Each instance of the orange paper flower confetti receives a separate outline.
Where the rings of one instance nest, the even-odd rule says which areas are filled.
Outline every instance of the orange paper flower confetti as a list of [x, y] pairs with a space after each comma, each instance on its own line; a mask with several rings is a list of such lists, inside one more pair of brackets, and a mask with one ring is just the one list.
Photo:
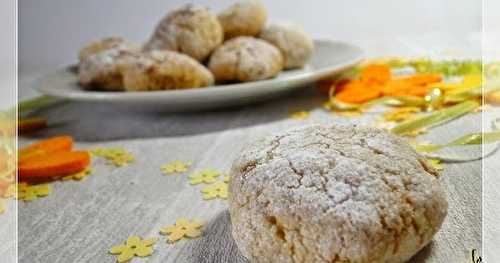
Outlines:
[[117, 262], [121, 263], [126, 262], [130, 260], [135, 257], [146, 257], [152, 255], [154, 251], [153, 246], [157, 241], [157, 238], [148, 238], [143, 240], [137, 236], [130, 236], [124, 244], [119, 245], [111, 247], [109, 251], [110, 254], [117, 255]]
[[209, 200], [217, 198], [226, 199], [227, 199], [228, 195], [228, 184], [224, 182], [219, 181], [204, 188], [200, 191], [203, 193], [203, 197], [205, 200]]
[[160, 233], [163, 235], [168, 235], [167, 241], [170, 243], [173, 243], [185, 237], [194, 238], [198, 237], [202, 235], [202, 233], [200, 229], [203, 225], [199, 222], [194, 221], [190, 221], [184, 218], [181, 218], [176, 221], [175, 225], [171, 226], [167, 226], [160, 228]]
[[185, 162], [178, 160], [176, 160], [172, 162], [161, 167], [161, 172], [162, 170], [163, 174], [168, 175], [176, 173], [182, 173], [188, 171], [189, 168], [192, 163], [190, 162]]
[[18, 194], [18, 198], [19, 200], [28, 201], [32, 201], [37, 199], [40, 197], [45, 197], [49, 195], [51, 191], [49, 185], [47, 184], [33, 185], [29, 185], [25, 183], [20, 183], [19, 185]]
[[189, 175], [189, 181], [191, 185], [194, 185], [202, 183], [210, 184], [215, 182], [217, 177], [219, 177], [222, 173], [218, 171], [210, 169], [206, 169], [199, 171]]

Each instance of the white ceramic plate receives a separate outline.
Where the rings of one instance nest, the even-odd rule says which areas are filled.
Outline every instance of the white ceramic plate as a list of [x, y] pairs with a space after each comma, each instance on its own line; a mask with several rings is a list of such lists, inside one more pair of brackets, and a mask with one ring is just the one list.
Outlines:
[[361, 48], [345, 43], [326, 40], [315, 40], [315, 51], [308, 65], [302, 69], [285, 71], [275, 78], [266, 80], [244, 83], [221, 85], [198, 89], [160, 91], [146, 92], [116, 92], [88, 91], [81, 88], [77, 82], [77, 75], [69, 67], [44, 76], [35, 82], [35, 89], [45, 94], [64, 99], [77, 101], [98, 102], [110, 104], [120, 104], [128, 107], [153, 109], [163, 111], [185, 111], [217, 108], [240, 105], [261, 101], [282, 95], [299, 88], [305, 87], [309, 84], [321, 79], [335, 74], [358, 63], [364, 57]]

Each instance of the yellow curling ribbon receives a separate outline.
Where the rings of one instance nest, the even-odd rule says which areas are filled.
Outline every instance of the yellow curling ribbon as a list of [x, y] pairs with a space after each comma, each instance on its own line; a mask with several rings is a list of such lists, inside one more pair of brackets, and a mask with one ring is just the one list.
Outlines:
[[412, 132], [424, 128], [437, 125], [445, 122], [459, 117], [467, 113], [472, 111], [481, 105], [475, 101], [466, 101], [456, 105], [433, 112], [425, 116], [403, 122], [392, 129], [391, 131], [396, 134], [402, 134]]
[[475, 133], [469, 134], [461, 137], [450, 142], [450, 143], [439, 145], [430, 144], [426, 145], [420, 145], [416, 146], [416, 150], [420, 152], [434, 152], [446, 147], [451, 147], [460, 146], [473, 145], [488, 144], [500, 141], [500, 131], [495, 131], [497, 132]]

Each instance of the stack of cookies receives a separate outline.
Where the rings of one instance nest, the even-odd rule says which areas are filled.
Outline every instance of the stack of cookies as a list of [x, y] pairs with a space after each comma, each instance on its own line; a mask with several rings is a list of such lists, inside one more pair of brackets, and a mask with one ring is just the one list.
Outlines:
[[141, 91], [183, 89], [207, 87], [219, 83], [248, 82], [267, 79], [275, 77], [284, 70], [304, 67], [311, 56], [314, 48], [312, 39], [299, 27], [292, 24], [267, 24], [267, 12], [262, 3], [256, 0], [247, 0], [233, 5], [216, 15], [205, 7], [189, 4], [181, 7], [169, 13], [158, 24], [151, 37], [142, 47], [117, 37], [107, 38], [88, 45], [79, 52], [79, 82], [85, 89], [116, 91]]

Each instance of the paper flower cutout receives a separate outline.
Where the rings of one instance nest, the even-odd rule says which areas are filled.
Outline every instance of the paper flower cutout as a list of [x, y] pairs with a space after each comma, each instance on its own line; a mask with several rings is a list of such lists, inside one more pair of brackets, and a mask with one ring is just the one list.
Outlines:
[[126, 262], [130, 260], [135, 256], [140, 257], [146, 257], [152, 255], [154, 251], [153, 246], [156, 242], [158, 238], [150, 238], [142, 240], [139, 236], [130, 236], [124, 244], [111, 247], [109, 251], [110, 254], [117, 255], [117, 260], [119, 263]]
[[91, 153], [95, 156], [104, 158], [107, 160], [109, 164], [112, 164], [118, 167], [124, 166], [134, 161], [135, 157], [130, 153], [124, 149], [122, 148], [97, 148], [91, 151]]
[[188, 177], [190, 184], [193, 185], [204, 183], [210, 184], [215, 182], [217, 177], [219, 177], [222, 173], [218, 171], [209, 169], [206, 169], [199, 171], [192, 174]]
[[356, 118], [362, 116], [363, 113], [360, 111], [353, 110], [351, 111], [336, 111], [332, 112], [332, 115], [337, 116], [339, 116], [347, 118]]
[[62, 178], [63, 181], [74, 180], [75, 180], [79, 181], [83, 179], [92, 173], [92, 169], [88, 167], [86, 169], [82, 171], [75, 174], [70, 175], [63, 177]]
[[4, 199], [0, 199], [0, 214], [3, 214], [4, 213], [6, 209], [5, 207], [5, 203]]
[[177, 173], [181, 173], [186, 172], [189, 168], [191, 164], [191, 162], [185, 162], [178, 160], [176, 160], [172, 162], [161, 167], [161, 171], [166, 175]]
[[200, 191], [203, 193], [203, 198], [206, 200], [210, 200], [216, 198], [227, 199], [228, 195], [228, 184], [224, 182], [219, 181], [206, 187]]
[[18, 199], [25, 201], [32, 201], [37, 199], [40, 197], [44, 197], [49, 195], [51, 191], [49, 185], [47, 184], [33, 185], [29, 185], [25, 183], [20, 183], [18, 189]]
[[436, 159], [428, 159], [428, 163], [435, 169], [439, 171], [444, 170], [444, 167], [441, 161], [442, 160]]
[[311, 114], [307, 111], [296, 111], [298, 112], [293, 112], [290, 114], [290, 118], [297, 120], [302, 120], [308, 118], [310, 115]]
[[3, 194], [2, 198], [10, 198], [15, 196], [16, 192], [16, 184], [10, 184], [7, 188]]
[[201, 230], [202, 224], [198, 222], [194, 221], [190, 221], [184, 218], [181, 218], [176, 221], [175, 225], [171, 226], [167, 226], [160, 228], [160, 233], [163, 235], [168, 235], [167, 242], [171, 243], [175, 242], [185, 237], [194, 238], [201, 236], [202, 234]]
[[409, 119], [415, 117], [415, 114], [422, 112], [421, 108], [417, 107], [401, 107], [394, 110], [387, 112], [383, 114], [383, 117], [385, 121], [397, 122], [401, 122]]

